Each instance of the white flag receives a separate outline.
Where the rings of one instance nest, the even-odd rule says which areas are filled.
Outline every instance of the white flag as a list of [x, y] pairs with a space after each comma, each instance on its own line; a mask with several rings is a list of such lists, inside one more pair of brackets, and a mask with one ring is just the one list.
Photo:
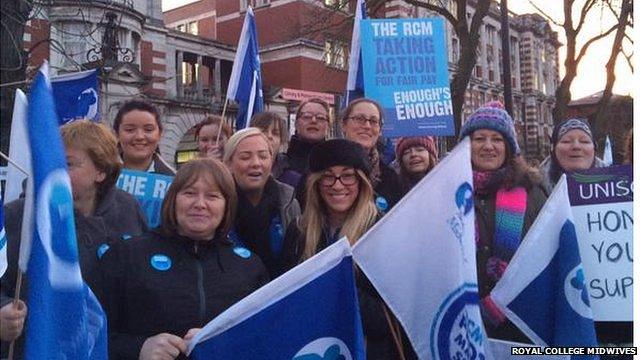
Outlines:
[[379, 222], [357, 242], [353, 250], [354, 259], [372, 283], [403, 326], [416, 352], [421, 359], [434, 359], [477, 358], [484, 355], [483, 345], [486, 339], [479, 311], [475, 253], [475, 234], [471, 161], [469, 140], [465, 139]]
[[[24, 170], [28, 172], [31, 167], [31, 153], [27, 138], [26, 118], [27, 116], [27, 99], [24, 93], [18, 89], [15, 95], [9, 147], [9, 158]], [[7, 179], [4, 202], [8, 203], [18, 198], [22, 191], [22, 182], [27, 176], [12, 164], [8, 164], [7, 171]]]

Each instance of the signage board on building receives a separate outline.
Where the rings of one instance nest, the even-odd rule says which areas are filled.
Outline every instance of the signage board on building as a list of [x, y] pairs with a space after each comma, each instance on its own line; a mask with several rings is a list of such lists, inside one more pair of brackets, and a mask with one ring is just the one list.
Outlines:
[[569, 193], [583, 265], [585, 270], [587, 289], [590, 295], [590, 301], [596, 321], [633, 321], [632, 295], [633, 275], [633, 173], [631, 165], [593, 169], [585, 172], [571, 174], [567, 177]]
[[429, 135], [454, 135], [453, 110], [449, 83], [448, 56], [445, 38], [445, 27], [444, 20], [440, 18], [423, 18], [419, 19], [385, 19], [365, 20], [361, 21], [362, 53], [364, 76], [365, 95], [379, 102], [383, 106], [385, 119], [382, 129], [384, 136], [391, 137]]
[[282, 98], [286, 100], [301, 101], [299, 102], [306, 101], [313, 98], [318, 98], [323, 100], [331, 105], [335, 105], [335, 98], [333, 94], [320, 92], [309, 91], [296, 89], [286, 88], [282, 88], [281, 93]]

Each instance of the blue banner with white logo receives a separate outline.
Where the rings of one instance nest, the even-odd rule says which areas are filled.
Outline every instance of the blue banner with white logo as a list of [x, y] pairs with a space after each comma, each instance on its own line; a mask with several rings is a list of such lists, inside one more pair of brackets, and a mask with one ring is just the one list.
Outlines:
[[141, 208], [145, 214], [149, 227], [152, 228], [159, 226], [161, 221], [161, 213], [162, 203], [167, 192], [173, 180], [173, 176], [144, 172], [127, 169], [122, 169], [116, 183], [118, 188], [133, 195], [139, 203]]
[[365, 95], [379, 102], [383, 106], [385, 120], [382, 127], [383, 134], [388, 137], [435, 135], [439, 136], [454, 135], [453, 111], [449, 81], [448, 62], [444, 20], [439, 18], [363, 20], [361, 28]]
[[592, 313], [584, 268], [581, 261], [573, 218], [570, 207], [565, 175], [563, 175], [518, 249], [502, 277], [491, 293], [491, 297], [500, 310], [536, 344], [546, 346], [597, 346]]
[[98, 302], [84, 282], [81, 275], [75, 230], [73, 202], [70, 179], [68, 175], [48, 71], [48, 65], [46, 61], [38, 73], [32, 86], [29, 101], [27, 128], [32, 154], [32, 175], [34, 182], [34, 199], [24, 200], [34, 202], [34, 230], [27, 270], [27, 277], [29, 282], [27, 303], [29, 307], [26, 324], [25, 359], [107, 359], [106, 318]]
[[312, 258], [261, 288], [220, 315], [199, 332], [194, 340], [190, 357], [198, 360], [223, 359], [289, 359], [300, 360], [323, 359], [365, 359], [362, 330], [354, 278], [354, 269], [348, 241], [342, 239]]
[[97, 121], [100, 119], [99, 97], [99, 91], [97, 75], [97, 70], [93, 70], [62, 75], [52, 79], [51, 84], [55, 100], [58, 118], [61, 125], [71, 121], [79, 119], [87, 119]]

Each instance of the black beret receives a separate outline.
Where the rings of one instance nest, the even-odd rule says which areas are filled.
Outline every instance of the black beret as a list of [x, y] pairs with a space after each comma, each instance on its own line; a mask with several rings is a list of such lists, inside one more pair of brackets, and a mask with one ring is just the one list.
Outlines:
[[371, 168], [368, 155], [362, 146], [355, 142], [344, 139], [333, 139], [319, 143], [312, 148], [309, 159], [309, 168], [311, 172], [318, 172], [323, 171], [333, 166], [346, 166], [361, 170], [368, 176], [371, 172]]

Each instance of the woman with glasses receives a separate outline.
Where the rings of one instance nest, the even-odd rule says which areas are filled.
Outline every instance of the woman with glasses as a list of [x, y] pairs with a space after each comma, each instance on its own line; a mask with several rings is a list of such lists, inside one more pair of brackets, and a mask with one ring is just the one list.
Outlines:
[[272, 158], [272, 149], [266, 136], [257, 128], [246, 128], [237, 132], [230, 138], [225, 147], [224, 162], [230, 170], [235, 181], [238, 199], [238, 208], [231, 237], [236, 243], [241, 244], [257, 254], [262, 260], [274, 279], [279, 268], [285, 228], [300, 214], [300, 207], [294, 196], [294, 189], [288, 185], [274, 179], [271, 174]]
[[[353, 244], [379, 219], [379, 213], [373, 201], [373, 190], [368, 177], [371, 170], [366, 153], [363, 148], [354, 142], [342, 139], [333, 139], [320, 144], [313, 148], [310, 155], [310, 173], [307, 179], [306, 205], [301, 217], [288, 226], [283, 247], [283, 272], [306, 260], [344, 236]], [[368, 359], [389, 359], [402, 358], [398, 353], [403, 353], [407, 359], [415, 358], [405, 334], [400, 330], [395, 320], [380, 297], [371, 284], [362, 273], [358, 271], [356, 279]], [[394, 338], [400, 339], [401, 344], [394, 342]], [[391, 315], [387, 320], [385, 312]]]
[[397, 173], [383, 162], [376, 146], [381, 136], [381, 128], [383, 120], [383, 112], [381, 106], [376, 102], [370, 99], [364, 98], [360, 98], [349, 103], [342, 116], [342, 130], [345, 138], [353, 141], [361, 145], [366, 151], [372, 170], [369, 177], [375, 191], [375, 199], [376, 205], [381, 211], [385, 212], [398, 202], [402, 195], [402, 187]]
[[296, 113], [295, 128], [295, 134], [291, 137], [286, 154], [286, 161], [278, 178], [279, 180], [296, 188], [304, 176], [308, 174], [309, 160], [309, 155], [312, 147], [317, 144], [322, 142], [327, 138], [331, 121], [329, 114], [329, 104], [322, 100], [317, 98], [313, 98], [301, 103]]

